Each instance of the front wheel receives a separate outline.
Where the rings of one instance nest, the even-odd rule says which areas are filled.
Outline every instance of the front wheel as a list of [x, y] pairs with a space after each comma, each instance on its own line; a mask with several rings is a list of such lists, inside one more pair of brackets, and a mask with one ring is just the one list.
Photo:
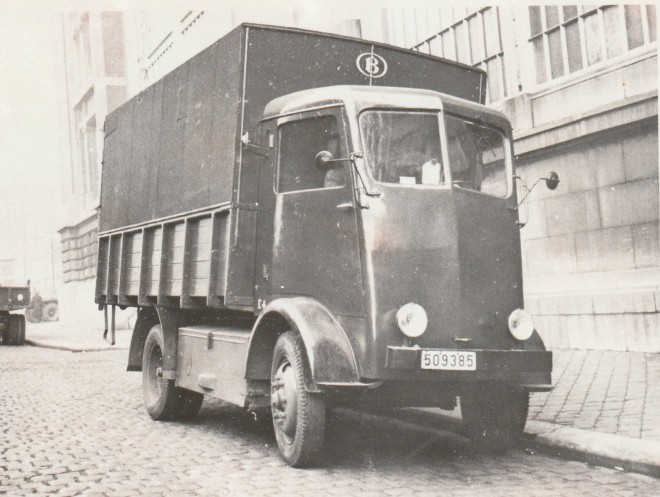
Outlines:
[[271, 405], [274, 430], [279, 448], [286, 462], [293, 467], [303, 467], [312, 465], [317, 459], [323, 446], [325, 426], [325, 401], [322, 395], [309, 392], [306, 388], [306, 381], [310, 375], [302, 337], [288, 330], [279, 337], [275, 346], [271, 371]]
[[198, 413], [203, 401], [203, 394], [176, 387], [174, 380], [167, 380], [162, 377], [162, 369], [164, 342], [162, 329], [160, 325], [156, 325], [150, 331], [145, 342], [142, 369], [144, 403], [147, 411], [153, 420], [190, 420]]
[[529, 393], [513, 385], [478, 385], [469, 388], [461, 395], [460, 402], [464, 430], [466, 434], [478, 448], [496, 452], [504, 451], [514, 446], [523, 433], [527, 418], [529, 406]]

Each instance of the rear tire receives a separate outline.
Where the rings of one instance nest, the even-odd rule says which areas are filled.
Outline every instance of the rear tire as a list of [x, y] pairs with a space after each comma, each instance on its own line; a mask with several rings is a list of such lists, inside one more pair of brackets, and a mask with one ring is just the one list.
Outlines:
[[162, 362], [164, 346], [163, 332], [160, 325], [155, 325], [150, 331], [145, 341], [142, 369], [144, 402], [147, 411], [153, 420], [191, 420], [199, 411], [203, 401], [203, 394], [176, 387], [174, 380], [169, 380], [162, 378]]
[[173, 414], [173, 419], [184, 421], [192, 420], [198, 413], [201, 408], [203, 402], [204, 396], [203, 394], [182, 388], [176, 387], [178, 397], [177, 401], [177, 405]]
[[529, 393], [515, 386], [496, 384], [472, 386], [462, 394], [460, 399], [461, 411], [465, 433], [477, 448], [492, 452], [501, 452], [509, 449], [516, 445], [523, 433], [527, 418], [529, 406]]
[[25, 316], [21, 315], [9, 315], [4, 332], [2, 333], [3, 345], [17, 346], [24, 345], [25, 341], [26, 331]]
[[154, 420], [163, 420], [172, 419], [177, 403], [178, 398], [173, 380], [162, 379], [162, 368], [164, 344], [162, 329], [160, 325], [155, 325], [150, 331], [145, 342], [142, 370], [144, 403], [147, 411]]
[[308, 467], [316, 462], [323, 446], [325, 426], [325, 398], [321, 395], [309, 392], [306, 387], [310, 376], [308, 364], [302, 337], [289, 331], [284, 333], [278, 338], [274, 351], [271, 372], [271, 407], [273, 415], [273, 425], [278, 445], [283, 457], [291, 467]]

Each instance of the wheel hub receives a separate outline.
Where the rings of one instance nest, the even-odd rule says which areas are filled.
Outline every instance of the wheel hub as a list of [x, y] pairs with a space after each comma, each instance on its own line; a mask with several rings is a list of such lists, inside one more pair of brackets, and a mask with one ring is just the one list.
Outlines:
[[282, 433], [289, 439], [293, 439], [295, 435], [297, 420], [297, 403], [296, 396], [297, 390], [294, 370], [288, 362], [284, 361], [279, 367], [275, 375], [271, 385], [271, 402], [273, 417], [276, 421]]
[[162, 354], [159, 347], [154, 347], [150, 352], [148, 366], [149, 371], [148, 380], [148, 388], [150, 396], [154, 399], [157, 399], [161, 394], [163, 389], [162, 368]]

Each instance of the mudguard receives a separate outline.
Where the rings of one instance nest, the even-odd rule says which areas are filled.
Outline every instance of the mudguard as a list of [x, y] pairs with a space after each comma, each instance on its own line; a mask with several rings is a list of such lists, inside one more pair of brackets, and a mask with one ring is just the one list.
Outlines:
[[158, 315], [155, 308], [151, 307], [143, 307], [138, 308], [137, 319], [133, 330], [130, 347], [127, 371], [142, 371], [142, 359], [146, 337], [153, 326], [159, 323]]
[[269, 380], [272, 355], [278, 336], [284, 331], [291, 330], [298, 332], [303, 339], [309, 363], [312, 382], [316, 385], [320, 383], [341, 384], [354, 384], [360, 382], [357, 364], [352, 348], [343, 329], [327, 308], [315, 300], [302, 297], [276, 299], [269, 303], [255, 324], [248, 347], [246, 367], [246, 378]]
[[545, 351], [546, 349], [545, 345], [540, 335], [536, 329], [533, 333], [529, 339], [524, 342], [524, 350], [538, 350]]
[[141, 371], [144, 345], [147, 336], [152, 327], [161, 323], [163, 333], [164, 345], [162, 370], [164, 379], [174, 379], [176, 367], [178, 328], [178, 311], [159, 306], [157, 307], [148, 307], [140, 308], [138, 312], [138, 317], [133, 331], [129, 353], [128, 371]]

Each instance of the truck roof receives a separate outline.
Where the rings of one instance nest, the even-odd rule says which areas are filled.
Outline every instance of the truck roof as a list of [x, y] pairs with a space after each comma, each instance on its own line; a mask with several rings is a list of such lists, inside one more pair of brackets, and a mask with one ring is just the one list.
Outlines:
[[336, 85], [305, 90], [289, 94], [275, 99], [268, 104], [264, 110], [264, 120], [309, 110], [338, 105], [342, 105], [354, 108], [358, 113], [366, 108], [396, 108], [445, 110], [449, 112], [476, 118], [487, 118], [505, 128], [509, 126], [507, 117], [500, 112], [480, 104], [432, 90], [396, 87], [352, 85]]

